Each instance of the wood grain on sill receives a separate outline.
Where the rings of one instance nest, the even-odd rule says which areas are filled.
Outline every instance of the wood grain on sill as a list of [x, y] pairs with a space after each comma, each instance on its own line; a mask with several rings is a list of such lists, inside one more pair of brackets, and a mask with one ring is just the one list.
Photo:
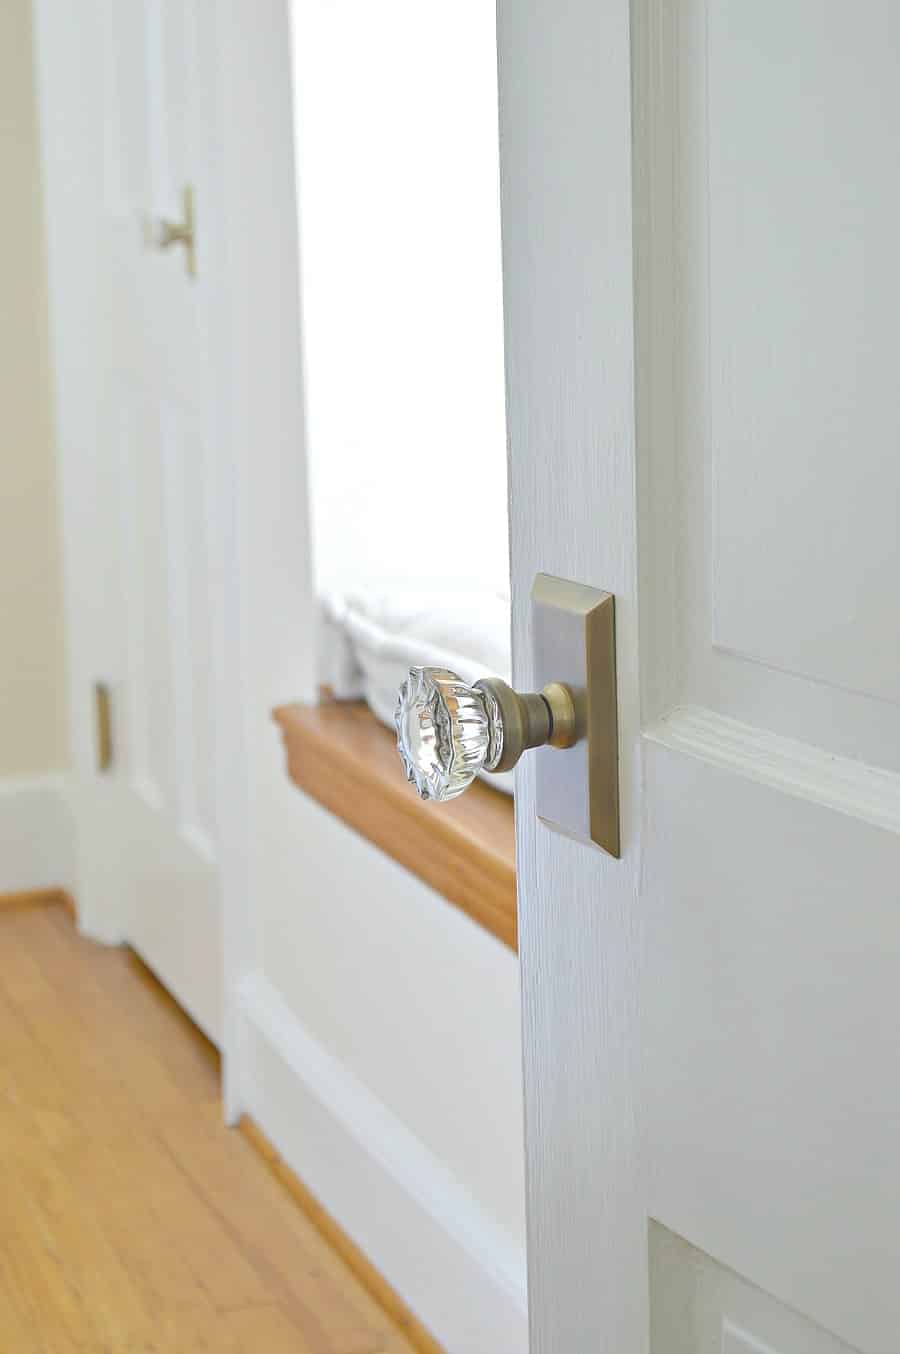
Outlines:
[[514, 825], [512, 800], [479, 782], [454, 802], [439, 805], [421, 801], [406, 783], [391, 733], [378, 722], [364, 703], [331, 702], [318, 706], [291, 704], [273, 711], [285, 741], [290, 776], [301, 789], [412, 872], [513, 950], [517, 945]]

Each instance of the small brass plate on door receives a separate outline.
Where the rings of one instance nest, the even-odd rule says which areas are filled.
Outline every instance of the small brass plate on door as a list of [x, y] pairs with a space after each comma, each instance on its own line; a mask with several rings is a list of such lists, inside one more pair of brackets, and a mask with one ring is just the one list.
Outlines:
[[114, 757], [112, 723], [111, 694], [107, 683], [97, 681], [94, 685], [95, 727], [97, 770], [105, 772], [111, 769]]
[[552, 681], [563, 683], [575, 692], [578, 725], [585, 732], [580, 742], [564, 751], [548, 746], [536, 749], [537, 813], [543, 821], [573, 837], [593, 842], [614, 857], [620, 857], [618, 748], [615, 630], [615, 601], [612, 594], [540, 573], [532, 589], [534, 679], [537, 689]]

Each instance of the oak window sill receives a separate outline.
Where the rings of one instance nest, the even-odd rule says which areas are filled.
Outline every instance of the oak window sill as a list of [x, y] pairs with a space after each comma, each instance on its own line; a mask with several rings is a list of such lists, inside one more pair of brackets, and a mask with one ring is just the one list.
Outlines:
[[289, 775], [298, 787], [418, 877], [513, 950], [517, 948], [515, 858], [512, 799], [479, 782], [450, 804], [437, 805], [420, 800], [405, 782], [392, 735], [381, 725], [363, 702], [332, 702], [316, 706], [297, 704], [283, 706], [272, 712], [285, 740]]

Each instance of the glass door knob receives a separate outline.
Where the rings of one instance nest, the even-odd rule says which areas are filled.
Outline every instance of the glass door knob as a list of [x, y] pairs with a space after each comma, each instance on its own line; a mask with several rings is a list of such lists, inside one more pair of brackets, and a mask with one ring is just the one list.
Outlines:
[[560, 748], [570, 747], [582, 737], [584, 724], [579, 695], [560, 683], [551, 683], [539, 693], [518, 693], [499, 678], [487, 678], [468, 686], [456, 673], [444, 668], [413, 667], [400, 689], [395, 719], [399, 752], [407, 777], [423, 799], [446, 801], [457, 797], [471, 784], [479, 771], [500, 772], [511, 769], [525, 750], [547, 744]]

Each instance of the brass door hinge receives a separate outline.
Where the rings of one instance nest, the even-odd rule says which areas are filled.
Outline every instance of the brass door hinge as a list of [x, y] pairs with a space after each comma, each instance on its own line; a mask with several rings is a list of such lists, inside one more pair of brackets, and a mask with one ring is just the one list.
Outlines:
[[106, 683], [97, 681], [94, 685], [96, 753], [98, 770], [105, 773], [112, 767], [114, 756], [112, 721], [111, 694], [109, 687]]
[[192, 185], [186, 185], [182, 191], [182, 219], [175, 222], [162, 217], [156, 224], [155, 242], [158, 249], [165, 251], [177, 245], [183, 246], [186, 272], [193, 279], [196, 275], [195, 210], [193, 190]]

